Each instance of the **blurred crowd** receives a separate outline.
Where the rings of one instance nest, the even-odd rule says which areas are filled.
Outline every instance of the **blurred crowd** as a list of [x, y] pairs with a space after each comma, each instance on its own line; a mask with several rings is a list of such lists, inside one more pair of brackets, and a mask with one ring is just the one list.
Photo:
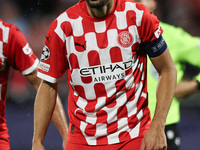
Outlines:
[[[78, 2], [80, 0], [0, 0], [0, 18], [8, 22], [15, 24], [26, 36], [29, 43], [37, 57], [40, 58], [41, 52], [43, 47], [46, 34], [48, 30], [50, 24], [59, 14], [63, 12], [68, 8]], [[177, 26], [181, 27], [185, 30], [191, 34], [195, 36], [200, 36], [200, 20], [199, 18], [200, 14], [200, 10], [199, 8], [200, 4], [200, 0], [158, 0], [159, 6], [155, 12], [155, 13], [161, 21]], [[32, 88], [27, 82], [23, 76], [16, 71], [11, 70], [10, 77], [7, 99], [8, 101], [12, 101], [18, 103], [22, 103], [34, 100], [35, 94]], [[62, 99], [65, 100], [67, 97], [66, 88], [68, 88], [63, 86], [61, 81], [58, 90]], [[195, 69], [190, 66], [188, 73], [200, 71], [197, 69]], [[63, 82], [67, 82], [64, 79], [63, 77]]]
[[200, 18], [199, 20], [200, 12], [200, 1], [198, 0], [157, 0], [159, 5], [159, 6], [156, 12], [155, 13], [158, 17], [160, 20], [165, 22], [176, 26], [181, 27], [188, 32], [194, 36], [200, 36]]

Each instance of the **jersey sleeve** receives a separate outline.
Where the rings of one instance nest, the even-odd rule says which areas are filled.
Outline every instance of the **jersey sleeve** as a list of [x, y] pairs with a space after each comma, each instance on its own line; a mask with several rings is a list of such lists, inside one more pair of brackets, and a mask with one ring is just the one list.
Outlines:
[[9, 37], [10, 47], [8, 61], [11, 66], [15, 69], [19, 70], [23, 75], [26, 75], [31, 73], [37, 68], [39, 61], [36, 56], [35, 56], [26, 39], [22, 32], [15, 26], [13, 24], [10, 29], [10, 33]]
[[65, 72], [67, 68], [68, 65], [67, 64], [66, 52], [65, 43], [60, 37], [60, 36], [64, 36], [64, 34], [61, 29], [60, 31], [59, 29], [60, 33], [54, 31], [57, 28], [57, 20], [54, 20], [51, 25], [48, 32], [45, 40], [45, 44], [41, 55], [40, 63], [38, 68], [38, 72], [37, 76], [44, 80], [49, 81], [47, 82], [55, 83], [59, 81], [59, 80]]
[[[151, 12], [148, 8], [144, 7], [143, 17], [141, 23], [140, 32], [139, 32], [141, 39], [141, 43], [144, 49], [148, 55], [148, 56], [152, 58], [155, 57], [159, 56], [167, 49], [167, 45], [165, 41], [162, 36], [163, 30], [160, 26], [158, 18]], [[144, 6], [143, 4], [142, 6]]]
[[149, 43], [154, 41], [154, 40], [158, 39], [163, 32], [162, 28], [160, 26], [158, 18], [147, 8], [145, 6], [144, 11], [144, 12], [141, 24], [140, 34], [142, 41], [140, 41], [144, 44], [149, 44]]

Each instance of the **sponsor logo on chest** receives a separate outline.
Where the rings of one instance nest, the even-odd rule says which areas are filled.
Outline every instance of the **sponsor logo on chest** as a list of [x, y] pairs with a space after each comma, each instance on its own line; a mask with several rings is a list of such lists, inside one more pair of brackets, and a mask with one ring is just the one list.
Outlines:
[[113, 80], [117, 80], [124, 79], [126, 75], [125, 72], [127, 70], [131, 68], [133, 64], [133, 61], [131, 60], [125, 62], [121, 62], [109, 64], [104, 65], [94, 66], [89, 67], [81, 68], [79, 72], [80, 76], [85, 77], [89, 77], [90, 75], [93, 79], [93, 82], [101, 82]]

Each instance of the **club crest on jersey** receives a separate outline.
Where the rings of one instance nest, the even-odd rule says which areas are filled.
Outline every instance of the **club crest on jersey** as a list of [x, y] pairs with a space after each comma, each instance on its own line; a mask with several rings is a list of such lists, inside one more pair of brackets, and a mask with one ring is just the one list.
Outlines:
[[45, 45], [44, 45], [41, 57], [41, 61], [43, 61], [47, 60], [50, 56], [50, 52], [49, 48]]
[[121, 32], [118, 36], [118, 43], [123, 47], [127, 47], [131, 46], [131, 45], [133, 41], [133, 37], [130, 32], [126, 31]]

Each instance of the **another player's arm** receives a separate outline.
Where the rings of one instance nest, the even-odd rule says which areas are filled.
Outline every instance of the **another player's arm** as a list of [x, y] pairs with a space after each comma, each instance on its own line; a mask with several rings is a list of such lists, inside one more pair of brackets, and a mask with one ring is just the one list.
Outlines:
[[58, 95], [57, 94], [57, 99], [55, 108], [53, 113], [52, 120], [54, 124], [58, 130], [60, 134], [62, 136], [63, 142], [63, 146], [62, 144], [63, 150], [66, 150], [67, 139], [68, 135], [68, 125], [64, 109], [61, 101]]
[[[176, 35], [176, 37], [175, 42], [178, 48], [174, 52], [178, 53], [177, 58], [179, 62], [182, 62], [187, 63], [193, 66], [200, 68], [200, 60], [199, 58], [200, 54], [200, 50], [199, 46], [200, 42], [200, 38], [198, 37], [193, 36], [188, 33], [181, 28], [177, 27], [175, 28], [174, 26], [174, 32]], [[175, 96], [178, 98], [184, 98], [198, 91], [198, 82], [194, 79], [192, 80], [183, 80], [177, 84], [177, 86], [175, 92]]]
[[154, 117], [153, 117], [151, 125], [149, 129], [146, 133], [143, 140], [141, 148], [141, 150], [147, 149], [148, 150], [161, 150], [167, 149], [167, 146], [166, 139], [164, 131], [166, 119], [171, 102], [174, 95], [175, 88], [176, 84], [176, 69], [173, 62], [169, 52], [168, 48], [159, 56], [151, 59], [152, 62], [159, 74], [159, 79], [157, 87], [156, 96], [157, 94], [157, 101], [155, 113]]
[[[61, 101], [58, 95], [57, 94], [57, 99], [55, 108], [52, 116], [52, 120], [54, 124], [58, 130], [62, 137], [63, 141], [63, 149], [66, 149], [67, 136], [68, 132], [68, 128], [65, 112]], [[27, 80], [29, 81], [36, 91], [37, 91], [40, 85], [41, 81], [41, 79], [37, 77], [37, 68], [35, 71], [30, 74], [26, 75]]]
[[199, 83], [195, 80], [182, 80], [181, 82], [177, 84], [175, 92], [175, 96], [178, 98], [184, 98], [194, 93], [195, 92], [199, 91], [198, 90]]
[[[37, 64], [38, 60], [30, 48], [29, 49], [28, 43], [25, 36], [23, 34], [18, 28], [13, 25], [10, 29], [10, 39], [12, 44], [10, 49], [12, 53], [10, 54], [15, 54], [14, 56], [12, 55], [8, 59], [8, 61], [12, 67], [20, 71], [21, 71], [21, 73], [25, 75], [25, 76], [29, 82], [33, 87], [35, 90], [36, 91], [37, 91], [40, 85], [41, 81], [41, 79], [37, 77], [37, 69], [36, 69], [32, 72], [31, 73], [29, 72], [33, 70], [30, 69], [38, 66], [34, 66]], [[67, 124], [66, 119], [60, 98], [58, 96], [57, 101], [57, 102], [53, 115], [52, 120], [60, 132], [61, 135], [63, 139], [63, 143], [66, 143], [67, 135]], [[31, 67], [27, 69], [23, 62], [26, 62], [27, 66], [30, 65]], [[25, 46], [27, 50], [28, 47], [28, 51], [24, 51]], [[64, 145], [63, 148], [65, 148], [65, 144], [62, 145]], [[61, 119], [56, 119], [56, 118], [60, 118]], [[12, 58], [12, 62], [11, 60]], [[34, 60], [34, 64], [33, 62]]]
[[35, 102], [34, 111], [34, 132], [32, 144], [32, 150], [44, 150], [43, 143], [44, 138], [48, 127], [56, 104], [57, 92], [57, 83], [53, 84], [43, 80], [41, 83], [37, 93]]
[[35, 90], [36, 91], [37, 91], [41, 82], [41, 79], [37, 77], [37, 70], [36, 68], [33, 72], [27, 75], [25, 75], [25, 76], [28, 81], [32, 86]]
[[[181, 28], [177, 28], [178, 31], [176, 35], [180, 36], [176, 39], [176, 41], [177, 43], [183, 47], [177, 50], [179, 50], [177, 53], [181, 54], [179, 56], [178, 54], [179, 60], [180, 62], [184, 62], [196, 67], [200, 68], [200, 60], [199, 58], [200, 54], [200, 50], [199, 46], [200, 42], [200, 38], [199, 37], [195, 37], [186, 32], [182, 29]], [[199, 83], [194, 79], [192, 80], [183, 80], [179, 83], [178, 84], [176, 88], [175, 95], [178, 98], [184, 98], [190, 95], [199, 90]]]

